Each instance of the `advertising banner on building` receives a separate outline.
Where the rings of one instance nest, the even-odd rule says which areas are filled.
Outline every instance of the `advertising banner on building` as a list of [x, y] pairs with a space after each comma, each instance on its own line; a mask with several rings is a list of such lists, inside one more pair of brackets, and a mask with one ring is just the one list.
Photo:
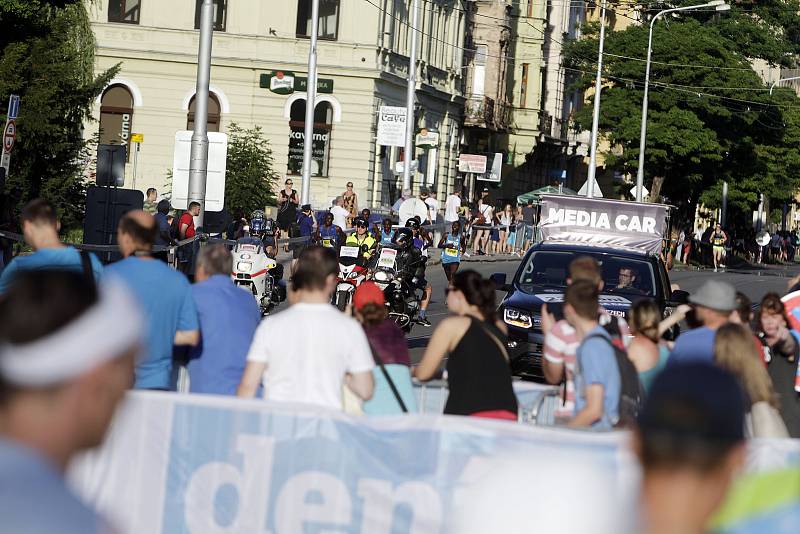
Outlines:
[[572, 241], [586, 244], [629, 247], [654, 253], [659, 253], [667, 228], [668, 206], [656, 204], [589, 198], [577, 196], [543, 195], [541, 199], [541, 230], [544, 241]]
[[486, 172], [487, 162], [487, 157], [484, 155], [460, 154], [458, 162], [458, 171], [465, 173], [473, 173], [482, 174]]
[[[418, 415], [377, 418], [353, 417], [319, 408], [210, 396], [134, 391], [116, 417], [105, 446], [71, 465], [69, 482], [123, 533], [174, 534], [297, 534], [301, 533], [402, 534], [572, 533], [615, 534], [629, 531], [625, 522], [635, 518], [637, 468], [624, 433], [599, 434], [453, 416]], [[762, 440], [748, 453], [749, 469], [757, 469], [760, 457], [771, 466], [786, 466], [800, 459], [799, 440]], [[570, 513], [578, 501], [582, 513]]]
[[388, 146], [405, 147], [406, 121], [407, 111], [405, 107], [385, 106], [380, 106], [379, 111], [377, 131], [377, 144], [381, 146]]

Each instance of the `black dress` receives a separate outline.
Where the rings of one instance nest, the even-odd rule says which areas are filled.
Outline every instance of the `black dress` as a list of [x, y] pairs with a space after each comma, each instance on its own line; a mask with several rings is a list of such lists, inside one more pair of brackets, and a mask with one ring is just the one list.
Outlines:
[[798, 364], [797, 350], [793, 360], [775, 350], [771, 350], [772, 356], [768, 369], [775, 391], [779, 397], [780, 412], [791, 438], [800, 438], [800, 393], [796, 392], [794, 388]]
[[489, 333], [505, 346], [506, 336], [494, 325], [471, 318], [471, 324], [458, 344], [449, 356], [446, 367], [448, 374], [449, 396], [444, 410], [444, 414], [469, 415], [479, 412], [501, 410], [517, 413], [517, 400], [512, 385], [511, 369], [504, 353]]
[[279, 194], [279, 209], [277, 217], [277, 222], [280, 228], [287, 232], [292, 224], [296, 223], [297, 217], [297, 212], [298, 204], [291, 200], [297, 198], [297, 191], [293, 189], [291, 195], [287, 195], [284, 189], [282, 189]]

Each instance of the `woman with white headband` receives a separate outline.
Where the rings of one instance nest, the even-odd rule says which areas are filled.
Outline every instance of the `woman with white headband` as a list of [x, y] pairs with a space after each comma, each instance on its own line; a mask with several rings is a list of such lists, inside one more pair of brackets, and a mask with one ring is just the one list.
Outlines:
[[105, 283], [97, 290], [82, 274], [59, 271], [32, 271], [19, 274], [0, 302], [0, 532], [35, 534], [55, 532], [66, 534], [109, 532], [108, 525], [66, 487], [63, 474], [70, 460], [78, 453], [101, 444], [117, 405], [133, 381], [133, 362], [138, 352], [144, 322], [135, 301], [119, 283]]

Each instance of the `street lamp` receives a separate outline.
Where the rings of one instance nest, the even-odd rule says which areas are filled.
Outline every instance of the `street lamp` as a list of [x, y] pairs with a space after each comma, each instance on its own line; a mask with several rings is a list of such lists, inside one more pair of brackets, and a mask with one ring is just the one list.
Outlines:
[[773, 91], [776, 86], [781, 82], [796, 80], [800, 80], [800, 76], [793, 76], [795, 77], [782, 78], [777, 80], [772, 84], [771, 84], [769, 92], [770, 96], [773, 94]]
[[651, 61], [653, 32], [654, 24], [658, 18], [664, 15], [677, 12], [697, 10], [707, 8], [714, 8], [715, 11], [722, 12], [730, 10], [730, 5], [723, 0], [713, 0], [707, 3], [698, 5], [667, 9], [659, 12], [651, 19], [649, 34], [646, 67], [646, 73], [642, 111], [640, 143], [640, 149], [637, 176], [636, 189], [636, 201], [643, 202], [644, 163], [646, 139], [649, 85]]

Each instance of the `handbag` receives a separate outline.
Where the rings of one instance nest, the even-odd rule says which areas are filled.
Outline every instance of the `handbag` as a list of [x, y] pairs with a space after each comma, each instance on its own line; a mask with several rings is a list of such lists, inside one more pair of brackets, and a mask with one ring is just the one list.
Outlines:
[[408, 409], [391, 377], [385, 367], [384, 363], [374, 348], [371, 342], [368, 339], [368, 341], [375, 363], [379, 366], [384, 377], [400, 407], [403, 413], [408, 413]]

